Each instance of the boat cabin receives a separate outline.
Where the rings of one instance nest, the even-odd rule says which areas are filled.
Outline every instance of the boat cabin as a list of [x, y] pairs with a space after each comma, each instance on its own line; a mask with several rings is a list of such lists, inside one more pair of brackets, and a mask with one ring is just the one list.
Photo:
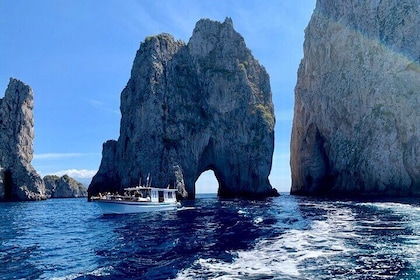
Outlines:
[[176, 189], [168, 189], [148, 187], [134, 187], [132, 188], [126, 188], [125, 191], [127, 192], [124, 196], [126, 197], [137, 198], [138, 201], [146, 201], [154, 203], [171, 202], [176, 202]]

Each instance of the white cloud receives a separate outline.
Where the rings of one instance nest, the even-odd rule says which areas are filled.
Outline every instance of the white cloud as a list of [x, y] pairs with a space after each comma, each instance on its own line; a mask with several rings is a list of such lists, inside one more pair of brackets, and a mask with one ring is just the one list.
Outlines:
[[62, 170], [55, 172], [54, 171], [51, 175], [61, 176], [66, 175], [67, 175], [71, 177], [77, 181], [85, 185], [86, 187], [89, 186], [93, 176], [97, 173], [97, 170], [79, 169], [68, 169], [66, 170]]
[[34, 154], [34, 159], [38, 160], [61, 159], [66, 158], [70, 158], [81, 157], [86, 155], [88, 154], [80, 153], [43, 153], [41, 154]]
[[97, 172], [97, 170], [81, 169], [68, 169], [64, 170], [61, 170], [53, 172], [38, 172], [41, 177], [43, 177], [47, 175], [55, 175], [60, 177], [64, 175], [67, 175], [86, 186], [87, 187], [90, 183], [93, 177]]
[[78, 169], [68, 169], [66, 170], [61, 170], [53, 173], [53, 175], [62, 176], [66, 174], [71, 177], [72, 177], [76, 179], [91, 179], [97, 172], [97, 170]]

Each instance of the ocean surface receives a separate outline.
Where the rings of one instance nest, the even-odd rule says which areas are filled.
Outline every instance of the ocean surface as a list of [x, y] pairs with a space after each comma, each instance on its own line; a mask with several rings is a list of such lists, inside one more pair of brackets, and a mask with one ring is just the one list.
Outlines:
[[285, 193], [280, 197], [256, 201], [222, 200], [212, 195], [198, 195], [197, 200], [184, 202], [182, 210], [169, 212], [103, 216], [95, 203], [89, 203], [84, 199], [52, 199], [40, 202], [0, 203], [0, 279], [420, 279], [420, 202], [415, 200], [395, 201], [340, 201], [291, 196]]

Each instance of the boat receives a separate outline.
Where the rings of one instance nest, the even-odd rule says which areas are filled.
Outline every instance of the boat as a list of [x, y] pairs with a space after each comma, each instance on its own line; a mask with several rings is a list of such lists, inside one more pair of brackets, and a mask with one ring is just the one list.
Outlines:
[[114, 214], [137, 213], [157, 211], [163, 211], [176, 210], [180, 205], [176, 197], [176, 189], [168, 188], [162, 188], [147, 186], [137, 186], [124, 189], [124, 194], [121, 195], [117, 193], [114, 194], [110, 193], [101, 194], [91, 197], [91, 201], [92, 201], [98, 204], [104, 214]]

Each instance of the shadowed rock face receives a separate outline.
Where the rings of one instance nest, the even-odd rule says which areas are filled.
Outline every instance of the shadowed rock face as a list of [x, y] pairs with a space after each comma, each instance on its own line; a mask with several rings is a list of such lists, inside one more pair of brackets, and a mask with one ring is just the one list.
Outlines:
[[268, 179], [271, 167], [274, 144], [274, 114], [268, 73], [252, 56], [241, 35], [234, 30], [232, 21], [228, 18], [223, 23], [207, 20], [200, 20], [197, 24], [188, 45], [181, 41], [175, 41], [171, 35], [165, 34], [146, 38], [136, 55], [131, 73], [131, 77], [121, 95], [121, 127], [119, 141], [109, 141], [104, 144], [103, 157], [100, 168], [89, 187], [89, 195], [106, 190], [121, 190], [121, 188], [138, 184], [140, 177], [144, 181], [149, 172], [152, 177], [152, 184], [163, 187], [176, 185], [182, 198], [195, 198], [195, 183], [201, 173], [209, 169], [213, 170], [219, 183], [219, 195], [225, 197], [243, 196], [248, 197], [273, 195], [277, 193], [271, 186]]
[[46, 199], [44, 183], [31, 164], [33, 156], [34, 123], [33, 114], [33, 93], [29, 86], [18, 80], [11, 78], [3, 99], [0, 99], [0, 201], [37, 200]]
[[391, 1], [393, 0], [369, 1], [348, 0], [344, 1], [318, 0], [310, 22], [305, 32], [304, 57], [299, 67], [297, 84], [295, 90], [295, 106], [291, 145], [292, 194], [323, 195], [374, 195], [399, 196], [420, 195], [420, 51], [420, 7], [417, 0]]

